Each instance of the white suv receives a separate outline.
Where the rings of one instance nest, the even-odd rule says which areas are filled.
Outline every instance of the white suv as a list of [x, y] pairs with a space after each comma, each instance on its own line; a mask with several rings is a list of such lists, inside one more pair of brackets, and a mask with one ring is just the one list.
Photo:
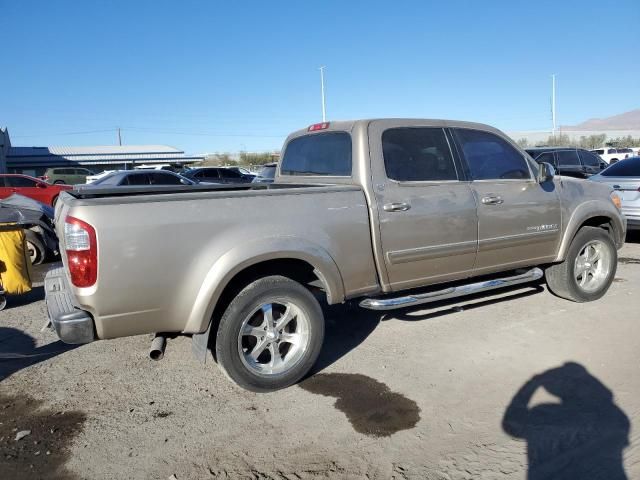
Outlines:
[[591, 150], [592, 153], [595, 153], [601, 157], [607, 164], [611, 164], [624, 159], [630, 157], [634, 156], [634, 151], [630, 148], [621, 148], [603, 147], [603, 148]]

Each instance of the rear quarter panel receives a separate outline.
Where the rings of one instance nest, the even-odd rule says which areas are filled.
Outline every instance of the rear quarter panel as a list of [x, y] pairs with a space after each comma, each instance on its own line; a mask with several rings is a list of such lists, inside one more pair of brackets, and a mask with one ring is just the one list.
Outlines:
[[366, 202], [362, 191], [353, 187], [322, 187], [280, 191], [218, 192], [201, 193], [197, 199], [192, 194], [156, 195], [152, 196], [75, 200], [59, 210], [58, 231], [66, 215], [73, 215], [96, 227], [98, 246], [98, 279], [95, 287], [74, 290], [80, 307], [94, 314], [99, 339], [162, 331], [196, 333], [206, 329], [218, 296], [229, 279], [240, 270], [260, 261], [281, 258], [298, 258], [308, 261], [325, 277], [332, 302], [340, 302], [347, 296], [376, 289], [377, 280], [373, 262]]

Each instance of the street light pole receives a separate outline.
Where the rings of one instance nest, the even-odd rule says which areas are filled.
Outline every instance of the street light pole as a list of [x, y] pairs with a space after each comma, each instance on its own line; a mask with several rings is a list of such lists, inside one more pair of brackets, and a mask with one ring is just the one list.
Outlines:
[[552, 73], [552, 92], [551, 103], [552, 125], [552, 134], [555, 138], [556, 132], [556, 75]]
[[325, 100], [324, 79], [324, 70], [325, 66], [321, 66], [320, 68], [319, 66], [321, 81], [321, 90], [322, 112], [322, 121], [326, 123], [326, 109]]

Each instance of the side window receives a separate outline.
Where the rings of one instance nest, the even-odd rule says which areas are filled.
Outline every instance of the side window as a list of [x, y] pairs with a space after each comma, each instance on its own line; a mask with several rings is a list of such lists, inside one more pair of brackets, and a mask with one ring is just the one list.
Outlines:
[[554, 166], [557, 166], [554, 154], [554, 152], [545, 152], [538, 156], [535, 160], [539, 163], [544, 162], [549, 163]]
[[127, 185], [149, 185], [149, 181], [148, 174], [144, 173], [145, 174], [132, 174], [127, 176], [125, 180], [122, 184]]
[[590, 152], [584, 151], [580, 151], [580, 156], [584, 165], [586, 166], [593, 167], [599, 167], [600, 163], [600, 159], [595, 155]]
[[151, 179], [151, 183], [155, 185], [181, 185], [180, 179], [173, 175], [166, 173], [158, 172], [154, 172], [149, 174]]
[[220, 169], [221, 176], [222, 178], [233, 179], [237, 179], [241, 177], [242, 176], [238, 173], [229, 169]]
[[556, 152], [558, 159], [558, 165], [561, 167], [572, 167], [581, 166], [580, 161], [578, 157], [577, 151], [573, 150], [560, 150]]
[[384, 131], [382, 138], [383, 156], [387, 178], [399, 181], [433, 181], [454, 180], [458, 179], [454, 163], [444, 131], [440, 128], [395, 128]]
[[14, 187], [36, 187], [36, 182], [28, 178], [24, 177], [6, 177], [7, 181], [7, 186]]
[[495, 134], [483, 131], [467, 129], [455, 129], [456, 135], [469, 168], [473, 180], [527, 179], [531, 178], [529, 168], [523, 155], [506, 141]]

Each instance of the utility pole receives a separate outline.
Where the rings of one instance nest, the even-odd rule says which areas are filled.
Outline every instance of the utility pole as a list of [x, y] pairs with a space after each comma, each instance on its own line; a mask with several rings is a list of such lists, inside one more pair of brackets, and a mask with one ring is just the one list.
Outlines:
[[120, 147], [122, 145], [121, 134], [121, 130], [119, 126], [117, 130], [118, 134], [118, 141]]
[[556, 125], [556, 75], [552, 73], [552, 88], [551, 105], [552, 127], [552, 136], [555, 137], [557, 128]]
[[321, 66], [320, 68], [319, 66], [321, 81], [321, 90], [322, 112], [322, 121], [326, 123], [326, 111], [325, 100], [324, 79], [324, 70], [325, 66]]

